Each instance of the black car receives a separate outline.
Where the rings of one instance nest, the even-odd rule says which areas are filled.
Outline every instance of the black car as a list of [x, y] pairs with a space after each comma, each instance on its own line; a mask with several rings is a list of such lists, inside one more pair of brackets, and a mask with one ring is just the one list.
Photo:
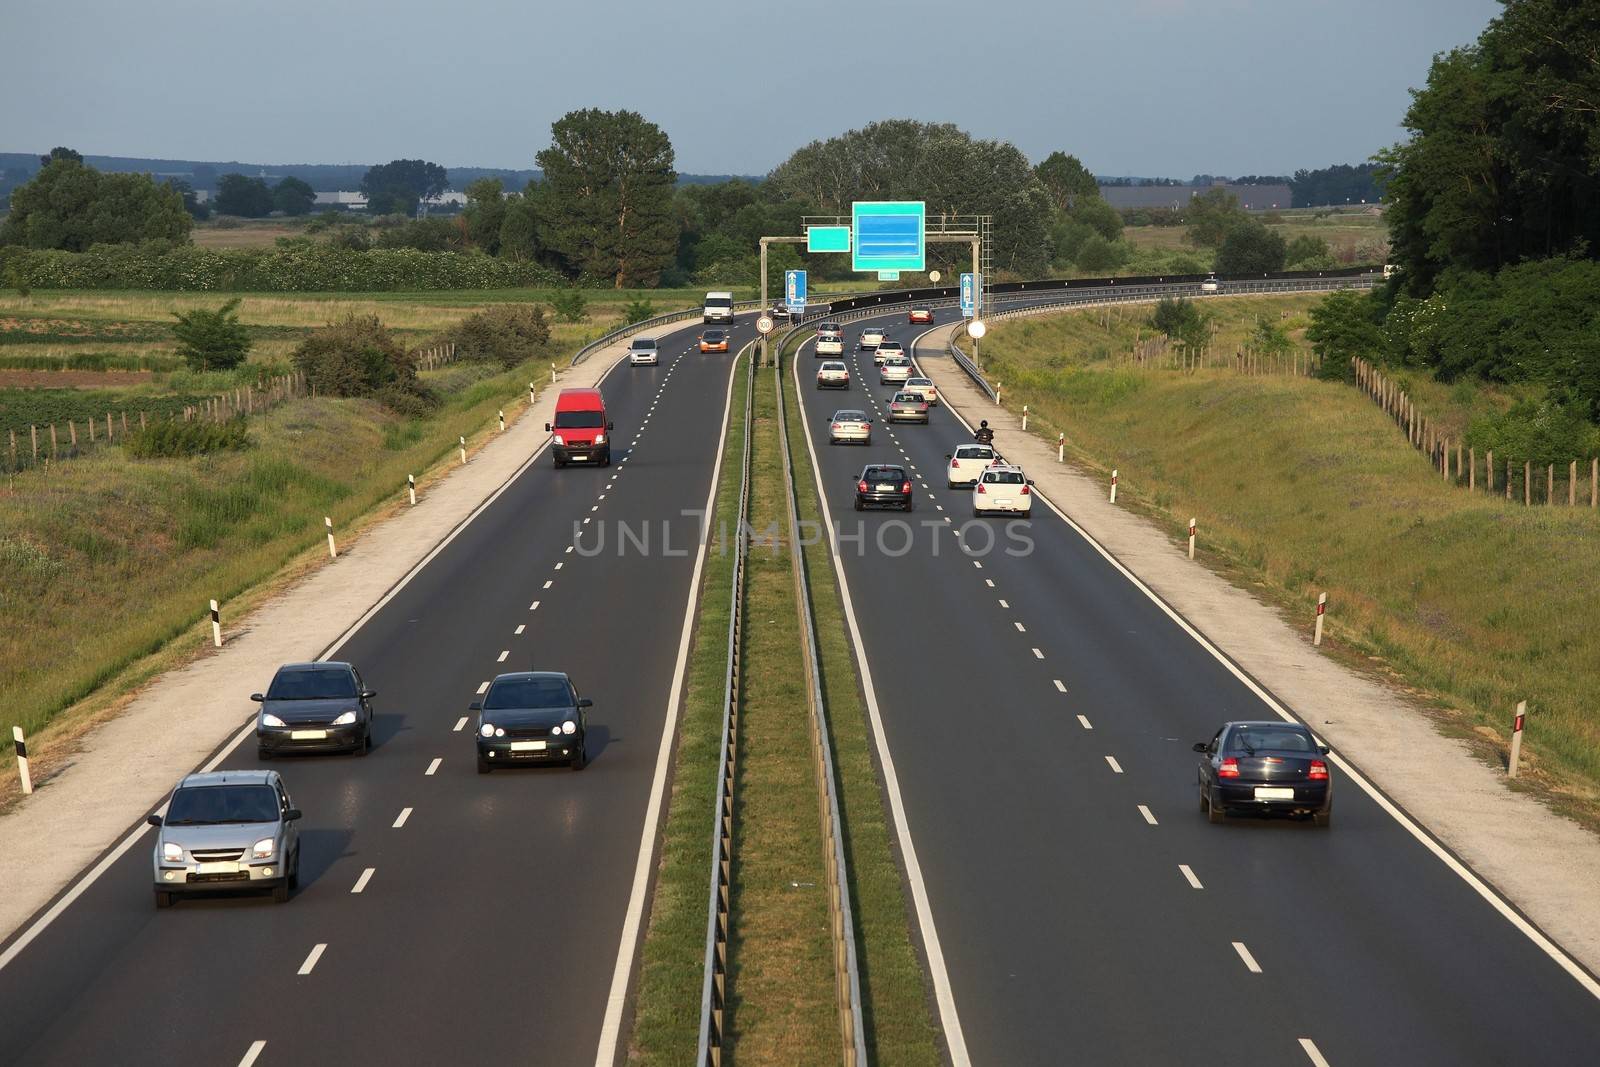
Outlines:
[[330, 661], [287, 664], [279, 668], [265, 694], [252, 694], [251, 699], [261, 704], [257, 719], [256, 733], [259, 757], [266, 759], [281, 753], [307, 751], [349, 751], [361, 756], [371, 749], [373, 713], [370, 702], [377, 694], [369, 689], [351, 663]]
[[914, 506], [914, 487], [907, 470], [903, 466], [886, 464], [870, 464], [865, 467], [857, 479], [854, 500], [855, 510], [860, 511], [870, 507], [883, 507], [894, 508], [910, 512]]
[[1330, 826], [1333, 793], [1326, 747], [1319, 745], [1311, 731], [1301, 724], [1278, 721], [1226, 722], [1209, 742], [1197, 742], [1192, 748], [1202, 755], [1198, 770], [1200, 806], [1212, 823], [1221, 822], [1227, 813], [1281, 813], [1312, 818], [1318, 827]]
[[481, 702], [473, 702], [469, 707], [478, 713], [476, 740], [478, 773], [488, 773], [497, 767], [523, 762], [567, 762], [573, 770], [582, 770], [587, 764], [586, 739], [587, 709], [593, 705], [590, 699], [580, 697], [569, 677], [563, 672], [519, 672], [497, 675]]

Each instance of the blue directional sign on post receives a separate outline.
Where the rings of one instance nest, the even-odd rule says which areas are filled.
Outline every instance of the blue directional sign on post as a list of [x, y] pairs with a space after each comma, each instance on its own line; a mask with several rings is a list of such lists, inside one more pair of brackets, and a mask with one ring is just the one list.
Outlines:
[[965, 318], [974, 318], [981, 309], [982, 275], [977, 273], [961, 273], [960, 278], [959, 298], [961, 315]]
[[856, 271], [902, 271], [921, 272], [925, 270], [925, 203], [921, 201], [894, 201], [890, 202], [857, 202], [852, 204], [852, 269]]
[[785, 270], [785, 301], [792, 314], [803, 315], [807, 304], [807, 274], [805, 270]]

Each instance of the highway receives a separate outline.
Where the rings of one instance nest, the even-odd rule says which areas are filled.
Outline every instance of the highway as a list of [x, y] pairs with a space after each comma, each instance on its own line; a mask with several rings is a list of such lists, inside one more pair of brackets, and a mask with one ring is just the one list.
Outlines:
[[[828, 512], [841, 531], [837, 557], [865, 657], [865, 683], [909, 831], [914, 902], [925, 906], [939, 951], [931, 953], [936, 987], [947, 979], [950, 994], [940, 1013], [956, 1064], [1293, 1063], [1440, 1065], [1591, 1061], [1600, 1042], [1600, 1003], [1351, 781], [1337, 779], [1334, 827], [1240, 819], [1210, 826], [1198, 809], [1193, 742], [1209, 739], [1224, 719], [1275, 717], [1251, 690], [1041, 501], [1015, 532], [1032, 543], [1024, 554], [1001, 518], [972, 523], [970, 491], [945, 488], [945, 456], [972, 434], [942, 405], [927, 425], [888, 426], [883, 417], [894, 388], [879, 386], [870, 356], [850, 357], [861, 328], [879, 324], [908, 347], [927, 327], [910, 327], [902, 311], [846, 324], [851, 392], [816, 391], [811, 343], [800, 345], [793, 375]], [[917, 479], [915, 514], [852, 512], [853, 481], [867, 461], [910, 463]], [[827, 444], [828, 415], [855, 406], [878, 419], [869, 447]], [[917, 357], [941, 359], [942, 345], [926, 344]]]
[[[152, 907], [150, 833], [99, 877], [0, 974], [0, 1062], [30, 1064], [282, 1063], [596, 1063], [627, 914], [640, 903], [633, 886], [668, 713], [696, 565], [700, 516], [710, 493], [731, 380], [732, 354], [685, 353], [701, 326], [692, 321], [663, 329], [660, 367], [617, 366], [602, 383], [616, 430], [612, 467], [555, 469], [542, 448], [504, 492], [330, 657], [354, 661], [376, 691], [375, 748], [369, 756], [257, 759], [252, 737], [225, 755], [222, 768], [268, 766], [281, 771], [303, 820], [301, 888], [285, 906], [264, 896], [186, 901], [162, 913]], [[477, 775], [467, 706], [496, 672], [533, 668], [565, 670], [592, 700], [588, 768], [579, 774], [557, 765]], [[651, 551], [574, 552], [576, 529], [649, 529]], [[270, 680], [240, 678], [237, 691], [217, 695], [241, 706]], [[754, 331], [746, 314], [734, 331], [733, 353]]]

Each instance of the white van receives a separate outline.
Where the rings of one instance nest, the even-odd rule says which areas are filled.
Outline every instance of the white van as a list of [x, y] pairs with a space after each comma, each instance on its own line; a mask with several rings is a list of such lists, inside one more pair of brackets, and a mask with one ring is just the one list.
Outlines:
[[707, 292], [703, 308], [703, 324], [708, 325], [715, 323], [731, 324], [734, 316], [733, 301], [733, 294], [729, 292]]

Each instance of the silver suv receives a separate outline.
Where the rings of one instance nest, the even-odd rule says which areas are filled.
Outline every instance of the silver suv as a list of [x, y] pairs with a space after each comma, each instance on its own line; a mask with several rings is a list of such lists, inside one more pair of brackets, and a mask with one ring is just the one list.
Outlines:
[[169, 802], [166, 816], [150, 815], [147, 821], [159, 829], [153, 852], [155, 905], [159, 908], [171, 907], [180, 893], [241, 889], [269, 890], [277, 903], [285, 902], [298, 882], [300, 855], [296, 824], [302, 813], [293, 806], [278, 772], [267, 770], [236, 770], [190, 774], [181, 780]]

